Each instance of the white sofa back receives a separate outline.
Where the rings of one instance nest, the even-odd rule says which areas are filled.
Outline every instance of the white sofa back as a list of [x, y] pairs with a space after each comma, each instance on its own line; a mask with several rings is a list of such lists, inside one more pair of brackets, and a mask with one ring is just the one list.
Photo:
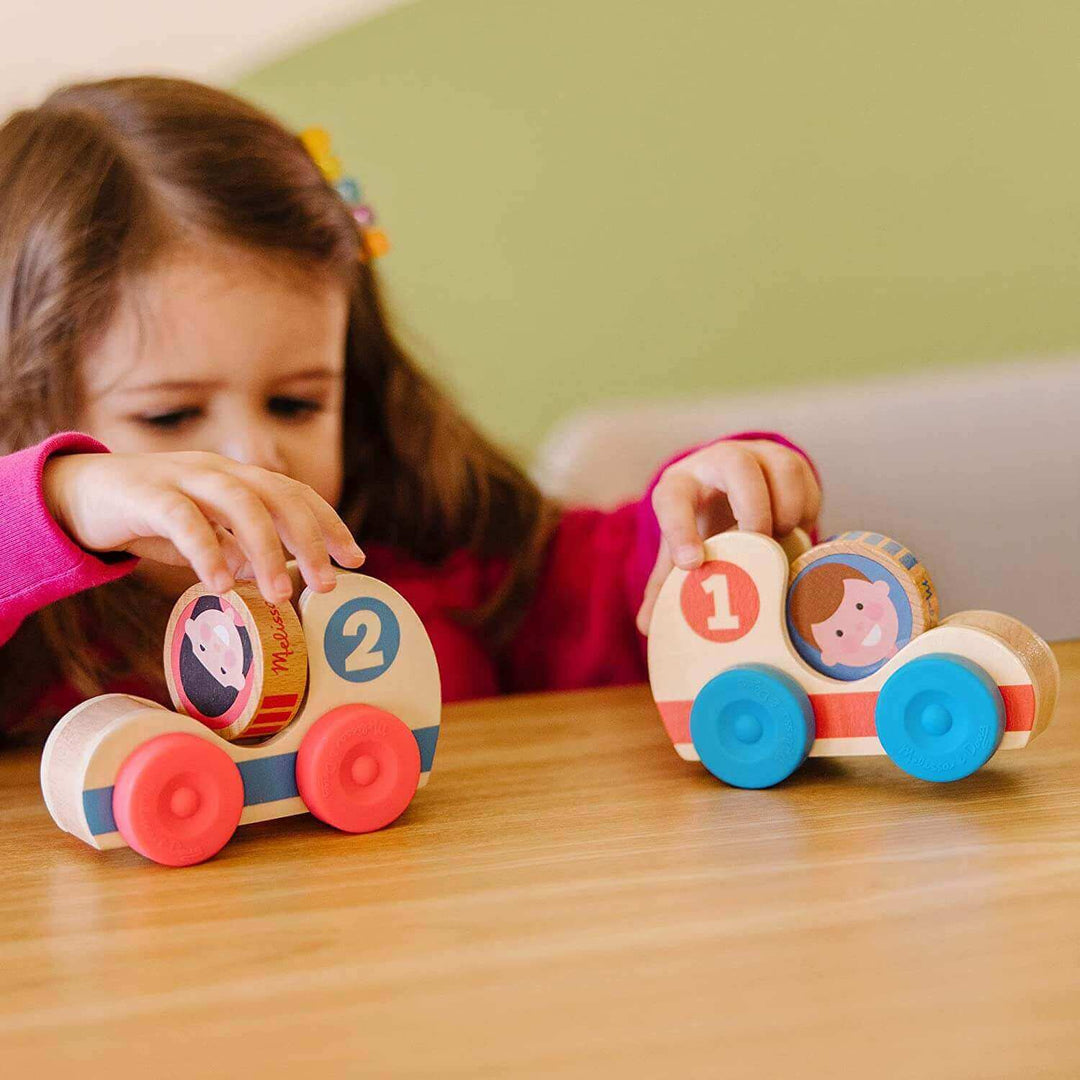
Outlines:
[[614, 405], [575, 414], [553, 429], [538, 453], [533, 473], [545, 490], [570, 502], [610, 506], [638, 495], [658, 464], [683, 447], [743, 428], [781, 431], [806, 448], [822, 473], [825, 496], [822, 535], [857, 527], [887, 533], [916, 551], [931, 571], [942, 599], [942, 614], [969, 608], [989, 608], [1017, 616], [1052, 641], [1080, 636], [1080, 360], [953, 368], [885, 381], [690, 401]]

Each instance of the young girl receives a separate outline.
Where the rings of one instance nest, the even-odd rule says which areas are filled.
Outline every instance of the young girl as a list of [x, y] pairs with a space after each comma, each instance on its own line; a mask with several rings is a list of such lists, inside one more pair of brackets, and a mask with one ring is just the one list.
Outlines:
[[363, 229], [298, 138], [250, 105], [211, 88], [176, 80], [137, 78], [70, 87], [0, 127], [0, 454], [0, 729], [12, 733], [56, 718], [83, 697], [111, 690], [137, 692], [167, 702], [159, 643], [173, 601], [195, 578], [222, 592], [239, 576], [253, 577], [268, 600], [282, 601], [291, 591], [285, 563], [290, 551], [311, 589], [333, 588], [332, 561], [376, 575], [400, 590], [421, 615], [434, 643], [447, 700], [513, 691], [609, 684], [644, 679], [644, 634], [657, 590], [673, 562], [689, 569], [702, 559], [701, 535], [735, 525], [778, 535], [815, 522], [820, 490], [805, 456], [778, 435], [745, 432], [695, 450], [664, 469], [645, 498], [611, 513], [558, 507], [472, 426], [403, 351], [388, 326]]

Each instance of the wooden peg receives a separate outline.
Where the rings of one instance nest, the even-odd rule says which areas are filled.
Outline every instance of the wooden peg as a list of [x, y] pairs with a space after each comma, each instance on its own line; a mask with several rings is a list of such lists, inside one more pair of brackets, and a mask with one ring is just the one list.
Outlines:
[[167, 627], [164, 652], [164, 667], [171, 698], [177, 710], [202, 722], [226, 740], [268, 736], [286, 727], [300, 709], [307, 681], [307, 649], [298, 614], [289, 601], [276, 606], [265, 600], [254, 584], [240, 583], [224, 594], [215, 594], [200, 584], [188, 589], [175, 605]]
[[1026, 669], [1034, 690], [1035, 699], [1033, 720], [1029, 741], [1046, 729], [1055, 709], [1060, 681], [1060, 669], [1056, 658], [1046, 641], [1022, 622], [1008, 615], [986, 610], [973, 610], [956, 613], [946, 618], [941, 625], [952, 627], [971, 627], [992, 635], [1009, 648]]
[[873, 673], [907, 644], [938, 621], [938, 598], [928, 572], [915, 555], [900, 543], [878, 533], [847, 532], [804, 553], [792, 562], [787, 607], [787, 624], [792, 643], [801, 657], [818, 671], [837, 679], [856, 680]]
[[813, 547], [809, 536], [802, 528], [797, 528], [784, 537], [778, 538], [778, 542], [788, 558], [789, 562], [793, 562]]

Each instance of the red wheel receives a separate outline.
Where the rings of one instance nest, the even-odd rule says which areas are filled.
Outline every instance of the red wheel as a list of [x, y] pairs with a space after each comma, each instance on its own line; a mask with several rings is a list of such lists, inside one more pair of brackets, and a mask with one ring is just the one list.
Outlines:
[[118, 772], [113, 793], [113, 813], [119, 832], [132, 849], [162, 865], [183, 866], [202, 862], [217, 853], [230, 839], [239, 823], [244, 801], [243, 783], [236, 765], [222, 748], [190, 733], [176, 732], [156, 736], [136, 748], [124, 761]]
[[379, 830], [399, 818], [413, 797], [420, 777], [420, 753], [411, 730], [393, 714], [369, 705], [346, 705], [333, 709], [318, 719], [303, 739], [297, 755], [296, 774], [298, 790], [309, 811], [319, 819], [343, 831], [357, 833]]

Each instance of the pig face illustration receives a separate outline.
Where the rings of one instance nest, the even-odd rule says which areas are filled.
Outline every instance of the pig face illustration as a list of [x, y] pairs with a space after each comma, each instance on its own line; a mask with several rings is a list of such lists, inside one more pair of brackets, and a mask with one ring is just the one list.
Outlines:
[[240, 629], [232, 618], [221, 610], [209, 609], [188, 620], [183, 630], [190, 643], [194, 657], [212, 678], [222, 686], [238, 691], [243, 688], [245, 679], [244, 664], [244, 649], [240, 634]]

